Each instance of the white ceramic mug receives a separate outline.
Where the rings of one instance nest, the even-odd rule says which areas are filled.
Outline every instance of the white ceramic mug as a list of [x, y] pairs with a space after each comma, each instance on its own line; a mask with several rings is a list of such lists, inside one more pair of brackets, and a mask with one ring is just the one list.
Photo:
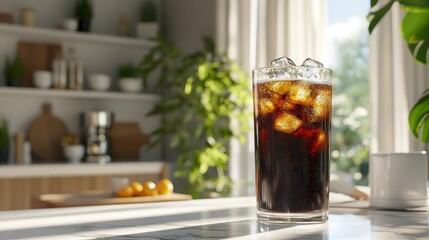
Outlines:
[[377, 153], [371, 155], [369, 167], [369, 183], [371, 191], [370, 200], [371, 207], [390, 209], [403, 209], [413, 207], [427, 206], [427, 180], [428, 176], [427, 161], [427, 157], [426, 152], [410, 152], [408, 153]]

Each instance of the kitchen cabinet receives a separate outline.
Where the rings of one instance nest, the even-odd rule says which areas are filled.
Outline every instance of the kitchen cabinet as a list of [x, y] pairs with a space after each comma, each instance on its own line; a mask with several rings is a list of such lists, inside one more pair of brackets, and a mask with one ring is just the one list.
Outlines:
[[4, 166], [0, 167], [0, 210], [28, 209], [32, 207], [32, 202], [39, 194], [54, 193], [73, 193], [96, 190], [97, 191], [111, 191], [111, 177], [126, 177], [133, 181], [145, 182], [146, 181], [152, 181], [156, 182], [161, 179], [169, 177], [169, 172], [167, 166], [161, 162], [138, 162], [134, 163], [112, 163], [104, 165], [87, 163], [83, 164], [48, 164]]

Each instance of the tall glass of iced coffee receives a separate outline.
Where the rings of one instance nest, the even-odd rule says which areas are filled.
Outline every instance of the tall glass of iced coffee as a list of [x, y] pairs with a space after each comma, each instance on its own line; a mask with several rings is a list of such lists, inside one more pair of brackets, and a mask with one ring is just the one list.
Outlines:
[[312, 59], [308, 59], [300, 66], [296, 66], [287, 56], [272, 61], [270, 67], [258, 68], [253, 71], [254, 115], [255, 132], [257, 216], [259, 221], [267, 223], [284, 222], [310, 223], [325, 222], [328, 218], [330, 147], [331, 105], [332, 100], [331, 81], [332, 70], [324, 68], [322, 64]]

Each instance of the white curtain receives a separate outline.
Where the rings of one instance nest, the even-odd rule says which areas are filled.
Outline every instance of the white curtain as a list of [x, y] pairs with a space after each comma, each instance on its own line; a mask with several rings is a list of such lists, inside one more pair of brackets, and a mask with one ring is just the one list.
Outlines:
[[[283, 56], [287, 56], [300, 65], [308, 56], [325, 63], [327, 58], [325, 54], [326, 48], [325, 34], [327, 27], [327, 0], [218, 0], [217, 11], [217, 40], [218, 46], [227, 50], [230, 57], [239, 62], [244, 70], [248, 71], [251, 77], [251, 70], [257, 67], [267, 66], [272, 59]], [[230, 173], [233, 181], [244, 184], [236, 184], [236, 186], [243, 186], [247, 183], [254, 183], [254, 151], [253, 132], [250, 132], [247, 143], [243, 145], [237, 142], [231, 142], [232, 156], [230, 163]], [[240, 195], [252, 194], [254, 185], [250, 184], [251, 188], [242, 188], [236, 189], [235, 194]]]
[[427, 150], [427, 145], [422, 144], [413, 137], [408, 125], [408, 115], [411, 108], [425, 89], [429, 88], [429, 67], [426, 65], [417, 64], [413, 59], [400, 33], [400, 26], [403, 15], [403, 13], [398, 4], [394, 4], [391, 10], [382, 20], [370, 36], [370, 57], [369, 62], [370, 78], [372, 126], [371, 127], [371, 152], [402, 152]]

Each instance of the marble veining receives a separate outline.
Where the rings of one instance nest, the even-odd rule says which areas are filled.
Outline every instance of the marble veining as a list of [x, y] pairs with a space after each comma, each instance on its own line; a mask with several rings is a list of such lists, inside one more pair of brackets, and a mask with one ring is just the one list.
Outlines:
[[86, 207], [55, 209], [9, 211], [0, 213], [0, 240], [28, 239], [37, 240], [66, 239], [74, 239], [78, 240], [95, 239], [127, 240], [138, 239], [168, 240], [173, 239], [185, 240], [200, 239], [346, 239], [429, 239], [429, 211], [392, 211], [372, 209], [366, 205], [359, 207], [349, 199], [350, 203], [336, 204], [343, 196], [331, 194], [332, 203], [330, 208], [329, 221], [323, 224], [310, 224], [306, 225], [288, 224], [279, 224], [269, 225], [260, 223], [256, 220], [255, 203], [254, 197], [194, 200], [190, 201]]

